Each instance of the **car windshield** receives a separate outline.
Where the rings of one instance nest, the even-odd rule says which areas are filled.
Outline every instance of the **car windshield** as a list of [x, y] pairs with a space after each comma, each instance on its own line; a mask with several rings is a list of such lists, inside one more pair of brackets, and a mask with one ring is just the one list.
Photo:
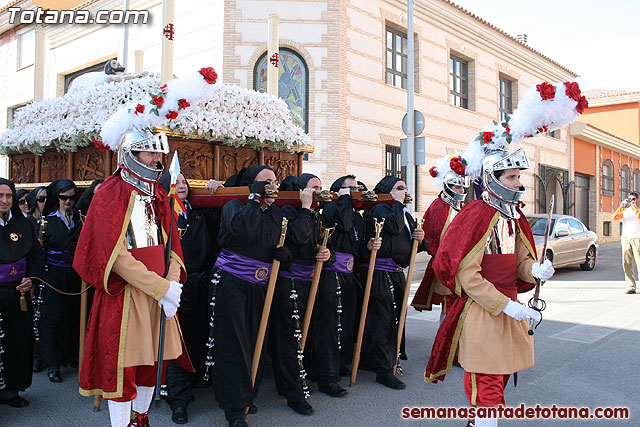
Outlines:
[[[528, 220], [531, 226], [533, 234], [539, 236], [544, 236], [545, 230], [547, 223], [547, 217], [529, 217]], [[550, 234], [553, 229], [554, 224], [556, 219], [552, 219], [551, 221]]]

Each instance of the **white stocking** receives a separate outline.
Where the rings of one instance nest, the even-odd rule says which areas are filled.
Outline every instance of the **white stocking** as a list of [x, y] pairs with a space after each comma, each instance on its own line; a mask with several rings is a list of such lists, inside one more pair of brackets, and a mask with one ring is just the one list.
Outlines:
[[141, 386], [137, 386], [137, 395], [132, 404], [132, 409], [137, 413], [146, 413], [149, 408], [154, 395], [154, 391], [155, 387]]
[[475, 427], [497, 427], [497, 418], [480, 418], [476, 417], [475, 420]]
[[107, 400], [108, 402], [109, 414], [112, 427], [127, 427], [130, 421], [131, 411], [131, 401], [122, 402], [118, 402], [111, 400]]

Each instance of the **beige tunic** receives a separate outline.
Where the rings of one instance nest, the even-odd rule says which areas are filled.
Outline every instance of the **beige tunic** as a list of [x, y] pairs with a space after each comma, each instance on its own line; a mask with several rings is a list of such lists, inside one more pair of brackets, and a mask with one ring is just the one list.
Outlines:
[[[169, 288], [169, 281], [179, 281], [180, 271], [180, 264], [175, 258], [171, 258], [168, 276], [168, 280], [153, 272], [149, 271], [143, 263], [135, 259], [126, 248], [126, 242], [123, 240], [112, 270], [127, 282], [131, 293], [128, 313], [123, 313], [126, 318], [126, 337], [124, 367], [152, 365], [158, 360], [158, 345], [161, 311], [158, 302], [165, 295]], [[170, 360], [178, 358], [182, 352], [182, 347], [177, 318], [173, 318], [166, 321], [165, 327], [164, 360]]]
[[[528, 321], [517, 321], [502, 312], [509, 299], [480, 275], [484, 251], [480, 250], [469, 263], [458, 271], [457, 277], [464, 291], [472, 301], [465, 318], [459, 342], [458, 359], [465, 371], [488, 374], [509, 374], [529, 368], [534, 365], [534, 354], [533, 337], [528, 334]], [[522, 241], [519, 234], [516, 235], [517, 273], [519, 278], [530, 283], [535, 281], [531, 274], [531, 266], [535, 262]]]

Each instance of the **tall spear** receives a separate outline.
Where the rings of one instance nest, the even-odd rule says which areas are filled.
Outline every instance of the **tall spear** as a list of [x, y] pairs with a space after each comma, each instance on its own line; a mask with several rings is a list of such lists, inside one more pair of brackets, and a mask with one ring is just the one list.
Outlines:
[[[159, 401], [161, 397], [162, 370], [165, 332], [166, 315], [163, 308], [161, 306], [161, 312], [160, 329], [158, 345], [158, 361], [156, 377], [155, 400]], [[170, 206], [170, 227], [165, 248], [165, 254], [164, 259], [165, 265], [164, 278], [168, 276], [170, 260], [173, 234], [174, 214], [175, 198], [170, 196], [169, 200]], [[177, 178], [180, 173], [180, 169], [177, 150], [175, 150], [169, 171], [171, 179], [171, 185], [173, 188], [176, 184]]]
[[[417, 240], [413, 240], [408, 271], [407, 274], [404, 295], [399, 321], [397, 340], [397, 344], [396, 359], [393, 370], [394, 374], [397, 372], [400, 349], [403, 334], [405, 325], [407, 308], [412, 279], [419, 242]], [[416, 220], [417, 225], [416, 229], [421, 228], [425, 219]]]
[[[363, 303], [362, 308], [356, 344], [354, 352], [352, 372], [350, 380], [350, 385], [353, 386], [355, 385], [360, 357], [361, 348], [362, 344], [370, 295], [377, 254], [377, 249], [372, 248], [370, 257], [368, 270], [364, 293]], [[379, 238], [383, 228], [385, 220], [384, 218], [379, 222], [377, 218], [374, 218], [375, 235], [375, 239]]]
[[[540, 259], [539, 263], [541, 266], [546, 259], [546, 251], [548, 243], [551, 221], [555, 199], [555, 195], [552, 195], [550, 201], [545, 232], [544, 242], [542, 252], [540, 255]], [[529, 307], [539, 312], [543, 311], [546, 307], [545, 301], [539, 298], [541, 285], [544, 283], [541, 280], [536, 278], [536, 283], [534, 295], [528, 302]], [[529, 321], [529, 328], [528, 335], [534, 335], [534, 330], [537, 326], [534, 320], [530, 318]], [[541, 322], [541, 318], [538, 323], [539, 324]]]

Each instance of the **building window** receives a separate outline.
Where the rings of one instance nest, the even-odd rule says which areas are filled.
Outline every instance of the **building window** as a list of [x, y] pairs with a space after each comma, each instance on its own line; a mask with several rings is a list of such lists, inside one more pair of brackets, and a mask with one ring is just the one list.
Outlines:
[[631, 179], [630, 169], [627, 165], [623, 165], [621, 169], [620, 176], [620, 193], [621, 201], [625, 199], [629, 196], [631, 186], [630, 177]]
[[[290, 49], [284, 48], [280, 48], [279, 52], [278, 91], [278, 96], [285, 101], [291, 113], [292, 121], [308, 132], [308, 92], [309, 88], [308, 77], [308, 68], [302, 56]], [[263, 93], [267, 91], [267, 51], [257, 61], [254, 68], [254, 78], [253, 85], [255, 90]]]
[[513, 110], [512, 95], [512, 82], [504, 77], [499, 77], [499, 111], [500, 121], [504, 121], [506, 118], [506, 116], [512, 114]]
[[632, 187], [634, 192], [640, 192], [640, 169], [636, 168], [633, 172], [633, 179], [632, 181], [633, 185]]
[[546, 132], [546, 135], [552, 138], [559, 139], [560, 139], [560, 129], [556, 129], [556, 130]]
[[[66, 94], [74, 79], [84, 74], [92, 72], [100, 72], [104, 73], [105, 65], [110, 59], [109, 60], [90, 66], [78, 71], [68, 74], [64, 76], [65, 80], [64, 85], [64, 93]], [[115, 57], [111, 59], [116, 59]]]
[[408, 49], [407, 35], [393, 28], [387, 27], [386, 30], [386, 83], [403, 89], [407, 89]]
[[468, 63], [464, 60], [451, 55], [450, 60], [450, 104], [457, 107], [468, 108]]
[[34, 64], [35, 60], [35, 29], [31, 29], [22, 33], [18, 34], [17, 46], [18, 50], [17, 59], [17, 67], [18, 69], [26, 67]]
[[604, 221], [603, 224], [603, 235], [606, 236], [611, 236], [611, 222], [609, 221]]
[[7, 127], [12, 128], [15, 119], [16, 113], [28, 105], [28, 103], [27, 103], [15, 106], [8, 109], [7, 126]]
[[399, 146], [386, 145], [386, 176], [395, 176], [401, 178], [406, 181], [406, 168], [402, 166], [401, 161], [401, 150]]
[[603, 162], [602, 167], [602, 191], [603, 195], [614, 196], [614, 167], [612, 162], [609, 158]]

